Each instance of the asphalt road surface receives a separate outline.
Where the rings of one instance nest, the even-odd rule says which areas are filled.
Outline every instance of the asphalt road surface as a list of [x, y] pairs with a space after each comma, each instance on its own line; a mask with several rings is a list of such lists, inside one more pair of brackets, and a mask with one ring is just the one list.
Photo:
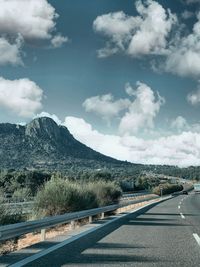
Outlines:
[[25, 266], [43, 267], [78, 266], [138, 266], [147, 267], [156, 266], [154, 267], [164, 266], [175, 267], [177, 266], [186, 267], [200, 266], [200, 194], [192, 193], [188, 195], [182, 195], [163, 202], [150, 208], [146, 208], [145, 213], [132, 214], [80, 239], [37, 260]]

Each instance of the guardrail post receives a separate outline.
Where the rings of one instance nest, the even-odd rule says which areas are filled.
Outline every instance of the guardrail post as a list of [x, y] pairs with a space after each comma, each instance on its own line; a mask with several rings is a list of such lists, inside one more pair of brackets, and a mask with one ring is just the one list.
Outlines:
[[46, 229], [41, 229], [41, 241], [45, 241], [46, 237]]
[[71, 221], [70, 226], [71, 230], [74, 230], [75, 228], [75, 221], [73, 221], [75, 220]]
[[101, 219], [104, 219], [105, 215], [104, 217], [104, 212], [102, 212], [101, 215]]
[[89, 223], [92, 223], [92, 216], [89, 216]]

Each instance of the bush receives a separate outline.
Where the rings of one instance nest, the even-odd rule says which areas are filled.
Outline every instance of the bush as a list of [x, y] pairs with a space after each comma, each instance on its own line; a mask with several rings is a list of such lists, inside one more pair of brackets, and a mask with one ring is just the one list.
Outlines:
[[[162, 184], [162, 193], [163, 195], [170, 194], [174, 192], [175, 192], [183, 190], [183, 186], [181, 185], [176, 184], [172, 184], [166, 183], [167, 184]], [[158, 186], [154, 188], [152, 192], [155, 194], [160, 195], [161, 191], [160, 193], [160, 187]]]
[[27, 201], [30, 200], [31, 196], [31, 192], [29, 188], [25, 187], [26, 188], [22, 188], [15, 190], [12, 196], [12, 199], [17, 202]]
[[109, 205], [118, 202], [120, 197], [121, 197], [122, 192], [119, 186], [118, 186], [113, 182], [108, 182], [100, 181], [95, 183], [91, 183], [88, 185], [88, 189], [95, 194], [97, 202], [99, 207]]
[[21, 209], [20, 208], [17, 212], [16, 210], [14, 215], [13, 213], [12, 215], [11, 211], [8, 206], [5, 206], [3, 202], [3, 197], [0, 193], [0, 225], [3, 225], [17, 223], [22, 221], [23, 219], [23, 217]]
[[86, 192], [84, 188], [73, 182], [69, 182], [68, 180], [56, 179], [52, 179], [44, 185], [44, 186], [37, 194], [35, 200], [35, 209], [37, 214], [44, 216], [48, 216], [62, 214], [68, 212], [77, 211], [83, 209], [86, 207], [92, 208], [90, 207], [96, 206], [96, 200], [94, 194], [90, 192]]
[[43, 216], [49, 216], [63, 214], [67, 212], [80, 211], [80, 210], [89, 209], [97, 207], [111, 204], [117, 201], [121, 195], [121, 192], [118, 186], [113, 183], [100, 182], [94, 183], [96, 182], [85, 184], [87, 183], [81, 184], [76, 182], [72, 182], [68, 180], [64, 180], [59, 178], [57, 179], [54, 178], [47, 182], [41, 190], [37, 194], [35, 198], [35, 207], [36, 215]]

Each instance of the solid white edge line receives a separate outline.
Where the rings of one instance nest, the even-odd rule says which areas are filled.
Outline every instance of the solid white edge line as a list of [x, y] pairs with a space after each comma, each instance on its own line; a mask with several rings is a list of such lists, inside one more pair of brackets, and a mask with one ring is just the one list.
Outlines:
[[193, 233], [193, 236], [200, 247], [200, 238], [197, 233]]
[[[156, 202], [149, 203], [127, 214], [125, 214], [112, 220], [105, 223], [103, 225], [101, 224], [98, 226], [88, 230], [75, 236], [73, 236], [66, 240], [56, 245], [42, 251], [24, 259], [13, 264], [9, 265], [9, 267], [20, 267], [32, 262], [54, 251], [86, 235], [95, 231], [120, 219], [138, 211], [153, 204], [154, 203], [158, 203], [164, 200], [164, 199], [162, 199]], [[167, 198], [166, 199], [170, 199], [171, 197]]]
[[180, 214], [182, 219], [185, 219], [185, 217], [181, 212]]

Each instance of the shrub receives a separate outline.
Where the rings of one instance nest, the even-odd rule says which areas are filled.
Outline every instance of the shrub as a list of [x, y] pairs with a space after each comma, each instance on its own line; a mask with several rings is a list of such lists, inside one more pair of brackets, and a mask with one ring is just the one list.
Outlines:
[[44, 185], [44, 186], [37, 194], [35, 200], [35, 209], [37, 214], [44, 216], [48, 216], [62, 214], [68, 212], [77, 211], [83, 209], [87, 207], [92, 208], [90, 207], [96, 206], [96, 202], [95, 195], [89, 191], [87, 193], [84, 187], [83, 188], [77, 184], [73, 182], [69, 182], [68, 180], [58, 179], [52, 179]]
[[19, 201], [19, 202], [23, 201], [27, 201], [29, 200], [31, 196], [31, 192], [29, 188], [25, 187], [26, 188], [22, 188], [15, 190], [12, 196], [13, 200], [17, 202]]
[[[176, 184], [172, 184], [166, 183], [167, 184], [162, 184], [162, 193], [163, 195], [170, 194], [174, 192], [180, 191], [183, 190], [183, 186], [181, 185]], [[153, 191], [154, 194], [160, 195], [161, 191], [160, 193], [160, 187], [158, 186], [154, 188]]]
[[23, 219], [22, 210], [20, 209], [16, 211], [15, 209], [15, 214], [12, 214], [12, 212], [10, 208], [8, 207], [10, 206], [5, 206], [3, 202], [3, 197], [0, 193], [0, 225], [3, 225], [17, 223], [22, 221]]
[[118, 186], [113, 182], [108, 182], [100, 181], [95, 183], [91, 183], [88, 185], [88, 189], [93, 192], [94, 192], [99, 207], [109, 205], [118, 202], [120, 197], [122, 193], [120, 187]]
[[113, 183], [109, 182], [110, 183], [102, 182], [84, 183], [82, 184], [59, 178], [53, 178], [45, 184], [43, 188], [38, 192], [35, 198], [35, 210], [37, 216], [49, 216], [61, 214], [68, 212], [83, 210], [111, 204], [117, 201], [121, 195], [121, 189]]

